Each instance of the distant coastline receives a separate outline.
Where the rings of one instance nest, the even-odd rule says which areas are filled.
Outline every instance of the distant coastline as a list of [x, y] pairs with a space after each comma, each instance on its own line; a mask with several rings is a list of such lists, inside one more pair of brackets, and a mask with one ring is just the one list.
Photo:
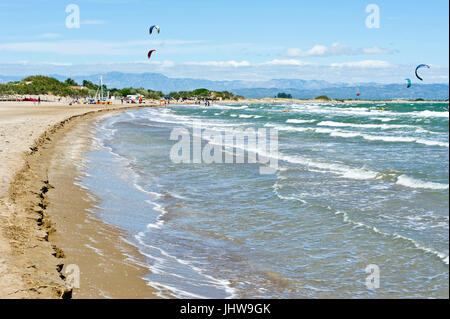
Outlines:
[[[56, 84], [60, 91], [74, 90], [83, 91], [78, 93], [64, 94], [74, 96], [87, 96], [95, 94], [99, 77], [103, 77], [106, 90], [110, 90], [111, 95], [119, 95], [127, 92], [144, 94], [149, 98], [168, 96], [202, 90], [221, 93], [226, 93], [223, 98], [230, 94], [236, 97], [242, 96], [247, 99], [273, 98], [280, 94], [301, 100], [313, 99], [322, 95], [327, 95], [330, 99], [343, 100], [360, 100], [379, 101], [402, 100], [413, 101], [420, 98], [426, 101], [444, 101], [449, 99], [449, 83], [419, 84], [414, 84], [409, 88], [404, 84], [357, 83], [353, 84], [345, 83], [332, 83], [324, 81], [293, 79], [278, 79], [263, 81], [217, 81], [187, 78], [172, 78], [156, 73], [144, 73], [136, 74], [130, 73], [110, 72], [102, 75], [98, 74], [82, 76], [75, 76], [71, 78], [59, 75], [41, 76], [42, 80], [51, 78], [55, 81], [46, 82]], [[23, 82], [28, 78], [17, 76], [0, 76], [0, 96], [9, 94], [3, 89], [9, 83]], [[33, 89], [27, 92], [23, 91], [22, 94], [31, 94], [36, 91]]]
[[228, 103], [243, 104], [241, 103], [256, 104], [262, 103], [271, 104], [296, 103], [322, 103], [326, 104], [333, 103], [339, 103], [346, 104], [350, 103], [361, 104], [375, 104], [404, 103], [408, 103], [421, 104], [425, 103], [430, 104], [438, 104], [449, 103], [448, 100], [422, 100], [418, 101], [414, 100], [402, 100], [398, 99], [388, 100], [341, 100], [331, 99], [327, 100], [315, 99], [290, 99], [268, 98], [263, 98], [259, 99], [245, 99], [237, 101], [228, 100], [224, 101], [218, 101], [219, 104]]

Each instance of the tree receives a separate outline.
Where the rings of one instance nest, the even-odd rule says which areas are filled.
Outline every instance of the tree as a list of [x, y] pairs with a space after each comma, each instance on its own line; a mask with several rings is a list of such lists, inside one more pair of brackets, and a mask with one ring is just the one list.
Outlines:
[[292, 99], [292, 95], [291, 94], [287, 94], [283, 92], [284, 93], [279, 93], [277, 94], [277, 98]]
[[93, 83], [89, 81], [85, 80], [83, 80], [83, 86], [89, 88], [87, 89], [96, 90], [100, 87], [97, 85], [96, 85]]
[[322, 95], [317, 97], [314, 99], [319, 100], [328, 100], [326, 101], [331, 100], [328, 96], [324, 95]]
[[0, 85], [0, 94], [38, 95], [49, 94], [59, 96], [63, 96], [82, 97], [88, 95], [88, 90], [73, 89], [66, 83], [61, 82], [54, 78], [42, 76], [31, 76], [26, 78], [19, 82], [13, 83], [8, 83], [4, 85]]
[[210, 91], [206, 89], [202, 88], [201, 89], [197, 89], [192, 92], [193, 95], [197, 97], [206, 97], [210, 95]]
[[78, 86], [78, 85], [73, 79], [69, 78], [67, 78], [65, 82], [67, 84], [70, 86]]

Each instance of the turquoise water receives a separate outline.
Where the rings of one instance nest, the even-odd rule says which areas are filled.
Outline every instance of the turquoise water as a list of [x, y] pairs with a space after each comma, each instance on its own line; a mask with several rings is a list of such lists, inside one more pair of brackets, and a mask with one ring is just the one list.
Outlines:
[[[164, 109], [142, 109], [129, 111], [99, 123], [93, 150], [85, 157], [86, 170], [79, 182], [99, 198], [99, 204], [93, 211], [103, 220], [124, 229], [129, 236], [126, 240], [137, 246], [145, 258], [145, 265], [150, 270], [145, 277], [149, 285], [157, 289], [162, 297], [195, 298], [449, 298], [449, 114], [445, 104], [390, 104], [388, 110], [380, 110], [384, 105], [344, 104], [302, 104], [268, 105], [249, 105], [174, 106]], [[192, 130], [192, 121], [201, 122], [203, 127], [222, 132], [235, 128], [265, 128], [278, 130], [278, 170], [273, 174], [260, 174], [261, 163], [249, 164], [178, 164], [171, 161], [170, 152], [176, 141], [169, 139], [172, 129], [182, 127]], [[367, 289], [365, 268], [372, 264], [379, 266], [379, 289]]]

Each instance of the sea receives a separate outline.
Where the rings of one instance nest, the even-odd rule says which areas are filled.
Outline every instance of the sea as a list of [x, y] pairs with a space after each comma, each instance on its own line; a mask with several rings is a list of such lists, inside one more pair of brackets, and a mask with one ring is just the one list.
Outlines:
[[[99, 201], [91, 210], [98, 218], [123, 230], [126, 235], [123, 239], [137, 247], [142, 257], [138, 260], [124, 252], [130, 260], [149, 269], [143, 279], [163, 298], [449, 298], [449, 120], [448, 103], [370, 103], [305, 103], [294, 104], [244, 104], [174, 105], [164, 108], [140, 108], [109, 117], [97, 123], [92, 148], [85, 156], [78, 183], [89, 190]], [[228, 145], [228, 157], [234, 161], [177, 160], [177, 147], [182, 139], [178, 132], [190, 133], [189, 145], [200, 139], [202, 150], [211, 155], [211, 145], [221, 145], [216, 136], [245, 131], [267, 132], [268, 139], [276, 140], [277, 151], [267, 154], [241, 144]], [[265, 172], [260, 169], [268, 165], [267, 155], [278, 165], [274, 170]], [[238, 149], [244, 150], [244, 158], [239, 159]], [[250, 160], [250, 154], [258, 155], [255, 162]]]

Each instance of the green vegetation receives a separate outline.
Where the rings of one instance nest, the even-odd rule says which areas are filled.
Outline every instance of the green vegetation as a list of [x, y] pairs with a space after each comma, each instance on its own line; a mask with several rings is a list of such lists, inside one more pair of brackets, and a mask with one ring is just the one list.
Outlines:
[[284, 93], [278, 93], [276, 97], [276, 98], [291, 99], [292, 99], [292, 95], [291, 94], [287, 94], [283, 92]]
[[[0, 95], [46, 95], [65, 96], [77, 98], [89, 97], [93, 97], [100, 88], [100, 86], [84, 79], [82, 87], [70, 77], [63, 82], [61, 82], [54, 78], [42, 76], [30, 76], [18, 82], [12, 82], [5, 84], [0, 84]], [[244, 97], [234, 95], [226, 91], [221, 92], [211, 91], [203, 88], [192, 91], [188, 91], [172, 92], [167, 95], [160, 91], [149, 90], [142, 88], [130, 88], [116, 89], [117, 88], [108, 89], [106, 85], [103, 85], [103, 91], [105, 95], [109, 91], [110, 96], [121, 97], [125, 97], [128, 95], [140, 95], [148, 99], [154, 99], [158, 100], [165, 96], [177, 99], [222, 99], [237, 100]]]
[[316, 97], [315, 100], [324, 100], [328, 101], [331, 100], [329, 97], [325, 95], [323, 95]]
[[221, 92], [211, 91], [203, 88], [192, 91], [188, 91], [172, 92], [166, 96], [177, 100], [182, 99], [213, 99], [234, 100], [243, 99], [243, 96], [236, 96], [231, 93], [232, 92], [224, 91]]
[[53, 95], [60, 96], [81, 97], [85, 97], [89, 95], [88, 90], [84, 89], [77, 89], [71, 88], [71, 85], [67, 83], [63, 83], [54, 78], [42, 76], [30, 76], [18, 82], [12, 82], [5, 84], [0, 84], [0, 95]]
[[67, 84], [71, 86], [78, 86], [78, 85], [73, 79], [69, 78], [64, 82]]

